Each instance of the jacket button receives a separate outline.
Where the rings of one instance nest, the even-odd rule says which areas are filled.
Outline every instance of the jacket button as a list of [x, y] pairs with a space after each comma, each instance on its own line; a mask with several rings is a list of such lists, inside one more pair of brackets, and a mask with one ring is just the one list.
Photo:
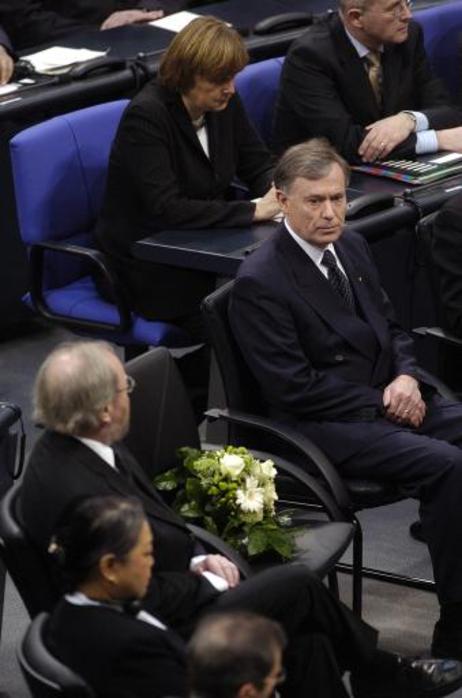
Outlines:
[[340, 362], [344, 361], [344, 357], [345, 358], [343, 354], [336, 354], [334, 357], [335, 361]]

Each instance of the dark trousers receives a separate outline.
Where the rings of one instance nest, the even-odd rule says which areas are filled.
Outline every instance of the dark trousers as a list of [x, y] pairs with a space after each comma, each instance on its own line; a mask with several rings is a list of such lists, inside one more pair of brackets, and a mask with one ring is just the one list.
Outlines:
[[347, 696], [341, 677], [344, 670], [365, 671], [372, 661], [376, 651], [377, 632], [358, 618], [329, 592], [318, 578], [312, 575], [305, 566], [297, 564], [286, 564], [265, 571], [247, 580], [236, 588], [220, 595], [207, 607], [207, 611], [223, 611], [248, 610], [276, 620], [283, 626], [289, 639], [285, 660], [288, 677], [287, 684], [280, 689], [286, 697], [305, 696], [312, 698], [343, 698]]
[[[345, 461], [338, 463], [339, 470], [346, 475], [360, 478], [388, 480], [397, 484], [404, 495], [419, 499], [423, 531], [429, 547], [440, 603], [462, 602], [462, 404], [450, 402], [439, 397], [433, 397], [427, 404], [427, 414], [420, 429], [402, 428], [382, 419], [372, 425], [360, 425], [371, 437], [363, 442], [362, 448]], [[358, 423], [345, 428], [358, 429]], [[341, 449], [341, 443], [337, 442], [337, 447]]]

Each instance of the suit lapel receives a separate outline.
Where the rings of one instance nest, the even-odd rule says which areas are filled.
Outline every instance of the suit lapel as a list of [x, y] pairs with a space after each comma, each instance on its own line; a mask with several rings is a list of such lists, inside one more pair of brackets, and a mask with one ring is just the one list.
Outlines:
[[198, 138], [188, 114], [180, 96], [175, 93], [168, 92], [169, 111], [172, 119], [174, 120], [178, 127], [186, 137], [200, 158], [202, 158], [210, 166], [210, 161], [205, 152]]
[[[284, 227], [281, 227], [277, 241], [300, 295], [331, 328], [335, 333], [340, 335], [351, 345], [368, 358], [377, 351], [369, 332], [358, 332], [358, 323], [362, 321], [354, 313], [350, 313], [324, 276], [309, 257], [291, 237]], [[363, 287], [363, 278], [356, 268], [345, 247], [337, 244], [339, 256], [352, 285], [354, 292], [368, 324], [371, 317], [376, 315], [371, 308], [371, 304]], [[380, 317], [374, 317], [374, 321], [370, 323], [377, 333], [377, 327], [380, 323]]]
[[383, 90], [382, 88], [383, 100], [383, 113], [386, 115], [395, 114], [397, 110], [397, 97], [400, 87], [400, 75], [402, 75], [402, 56], [398, 46], [392, 45], [387, 45], [383, 53], [382, 60]]
[[143, 503], [148, 513], [173, 525], [182, 528], [186, 528], [181, 518], [165, 504], [146, 478], [138, 472], [139, 467], [131, 457], [127, 458], [123, 449], [116, 448], [117, 453], [123, 461], [125, 468], [132, 476], [118, 472], [102, 459], [91, 449], [76, 439], [72, 440], [76, 442], [76, 456], [84, 468], [89, 469], [108, 483], [109, 487], [124, 497], [128, 495], [139, 497], [140, 491], [144, 494]]
[[352, 250], [348, 249], [348, 243], [346, 238], [342, 236], [335, 244], [336, 250], [347, 274], [353, 289], [357, 302], [368, 325], [372, 327], [382, 347], [388, 335], [388, 331], [387, 324], [382, 314], [376, 309], [376, 305], [372, 302], [368, 287], [367, 269], [361, 267]]
[[334, 40], [334, 46], [338, 60], [343, 72], [341, 92], [344, 96], [345, 104], [349, 112], [357, 113], [359, 108], [361, 115], [361, 122], [370, 123], [377, 120], [381, 117], [381, 112], [362, 60], [345, 32], [341, 20], [337, 17], [333, 22], [332, 32]]

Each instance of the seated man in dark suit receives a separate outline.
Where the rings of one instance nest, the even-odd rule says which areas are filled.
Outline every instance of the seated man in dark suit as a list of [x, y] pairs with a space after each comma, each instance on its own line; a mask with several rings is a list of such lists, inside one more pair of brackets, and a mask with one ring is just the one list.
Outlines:
[[444, 150], [462, 151], [462, 114], [450, 106], [450, 100], [440, 81], [433, 75], [425, 53], [421, 27], [411, 20], [410, 0], [339, 0], [339, 12], [332, 13], [313, 25], [292, 45], [284, 65], [275, 117], [274, 141], [278, 151], [316, 135], [326, 137], [350, 163], [366, 162], [391, 157], [408, 158], [419, 154]]
[[441, 612], [433, 638], [434, 654], [462, 657], [462, 558], [460, 540], [462, 519], [462, 405], [439, 398], [432, 387], [420, 381], [410, 337], [396, 324], [389, 300], [383, 291], [365, 240], [360, 236], [343, 230], [346, 205], [347, 164], [323, 138], [289, 148], [275, 170], [274, 179], [281, 207], [286, 215], [285, 224], [241, 265], [233, 291], [229, 319], [244, 356], [259, 384], [273, 416], [310, 437], [346, 476], [393, 481], [404, 495], [420, 499], [422, 527], [431, 555]]
[[[238, 571], [230, 561], [219, 555], [204, 555], [179, 516], [166, 505], [131, 455], [118, 444], [128, 429], [130, 411], [129, 394], [134, 386], [120, 362], [107, 344], [96, 342], [79, 342], [56, 348], [40, 368], [35, 388], [35, 411], [37, 420], [47, 428], [33, 449], [23, 483], [20, 504], [24, 526], [32, 541], [46, 554], [52, 533], [64, 511], [77, 497], [111, 494], [135, 496], [141, 500], [155, 540], [156, 571], [151, 580], [146, 599], [146, 609], [185, 636], [189, 635], [199, 617], [207, 610], [242, 610], [255, 612], [280, 622], [293, 646], [310, 647], [310, 656], [292, 674], [293, 685], [310, 685], [310, 698], [347, 698], [340, 674], [349, 668], [364, 687], [364, 696], [418, 697], [423, 691], [429, 696], [449, 692], [462, 678], [462, 670], [458, 663], [406, 659], [376, 650], [376, 631], [358, 619], [331, 595], [319, 580], [301, 564], [281, 565], [240, 582]], [[377, 676], [383, 677], [380, 694], [371, 693], [371, 682], [375, 685]], [[294, 691], [291, 695], [307, 695], [308, 691]]]
[[135, 23], [145, 23], [159, 18], [166, 14], [188, 8], [195, 4], [193, 0], [65, 0], [0, 0], [0, 19], [17, 49], [21, 49], [57, 40], [66, 35], [93, 28], [102, 30]]

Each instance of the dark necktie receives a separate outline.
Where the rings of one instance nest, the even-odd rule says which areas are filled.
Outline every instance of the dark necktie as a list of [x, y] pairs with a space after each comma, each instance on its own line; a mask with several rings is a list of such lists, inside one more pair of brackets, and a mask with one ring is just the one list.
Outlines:
[[342, 272], [337, 263], [334, 255], [330, 250], [326, 250], [323, 255], [321, 263], [328, 271], [328, 280], [334, 289], [341, 297], [350, 311], [355, 312], [355, 303], [350, 284], [346, 275]]
[[370, 51], [365, 57], [366, 66], [369, 79], [378, 104], [380, 107], [382, 103], [382, 78], [381, 55], [379, 51]]

